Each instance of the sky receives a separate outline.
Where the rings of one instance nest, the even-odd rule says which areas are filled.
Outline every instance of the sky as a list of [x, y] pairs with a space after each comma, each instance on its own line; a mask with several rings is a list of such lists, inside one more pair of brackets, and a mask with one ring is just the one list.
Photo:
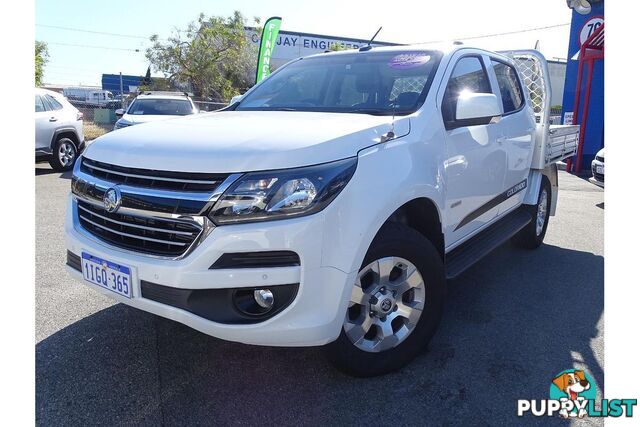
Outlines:
[[[369, 38], [382, 25], [378, 40], [405, 44], [458, 39], [544, 27], [570, 23], [571, 13], [564, 0], [445, 0], [397, 1], [319, 0], [315, 1], [289, 0], [241, 0], [121, 1], [36, 0], [35, 38], [48, 43], [50, 59], [45, 69], [44, 81], [49, 84], [100, 85], [102, 73], [144, 75], [149, 64], [144, 55], [145, 49], [150, 46], [149, 37], [154, 33], [165, 39], [176, 28], [184, 28], [202, 12], [208, 15], [228, 16], [238, 9], [251, 21], [254, 16], [263, 20], [271, 16], [283, 17], [282, 30], [295, 31], [356, 38]], [[525, 48], [533, 48], [539, 39], [539, 48], [547, 58], [566, 58], [569, 35], [569, 25], [506, 35], [464, 40], [465, 44], [495, 50]], [[102, 33], [114, 33], [118, 35], [97, 34]]]

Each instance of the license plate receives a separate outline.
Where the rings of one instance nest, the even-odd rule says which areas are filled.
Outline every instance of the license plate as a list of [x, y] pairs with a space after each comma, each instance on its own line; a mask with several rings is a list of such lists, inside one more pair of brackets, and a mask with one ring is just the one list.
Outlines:
[[97, 285], [128, 298], [132, 298], [131, 285], [131, 270], [129, 267], [120, 265], [97, 257], [82, 251], [82, 273], [85, 280], [93, 284]]
[[597, 165], [596, 168], [596, 173], [600, 174], [604, 174], [604, 165], [601, 166]]

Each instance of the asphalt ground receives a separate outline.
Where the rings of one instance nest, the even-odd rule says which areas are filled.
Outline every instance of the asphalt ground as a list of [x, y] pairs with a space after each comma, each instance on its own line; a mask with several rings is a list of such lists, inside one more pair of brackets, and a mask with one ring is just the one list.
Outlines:
[[[180, 324], [113, 302], [66, 275], [63, 225], [70, 174], [57, 174], [45, 164], [36, 164], [36, 424], [41, 425], [227, 425], [234, 424], [383, 425], [443, 425], [548, 424], [550, 419], [516, 418], [516, 399], [548, 399], [550, 381], [558, 372], [572, 367], [586, 369], [595, 380], [601, 397], [604, 383], [603, 324], [604, 275], [603, 240], [604, 191], [580, 178], [561, 172], [557, 215], [551, 219], [544, 245], [535, 251], [520, 250], [507, 243], [454, 281], [450, 281], [445, 311], [441, 326], [426, 352], [401, 371], [378, 378], [355, 379], [336, 371], [325, 359], [320, 348], [269, 348], [226, 342], [198, 332]], [[601, 424], [601, 420], [591, 419], [578, 424]], [[558, 418], [554, 423], [569, 423]]]

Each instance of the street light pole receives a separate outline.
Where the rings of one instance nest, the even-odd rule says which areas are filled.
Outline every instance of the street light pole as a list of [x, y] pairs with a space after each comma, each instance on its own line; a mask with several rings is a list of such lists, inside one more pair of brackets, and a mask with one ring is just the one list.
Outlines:
[[124, 102], [123, 85], [122, 72], [119, 73], [120, 86], [121, 104], [121, 108], [125, 109]]

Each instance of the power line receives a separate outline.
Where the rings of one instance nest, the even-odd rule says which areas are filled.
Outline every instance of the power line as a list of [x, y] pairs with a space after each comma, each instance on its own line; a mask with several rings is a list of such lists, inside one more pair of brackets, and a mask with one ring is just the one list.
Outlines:
[[140, 49], [121, 48], [104, 46], [87, 45], [75, 44], [65, 43], [51, 42], [47, 42], [47, 44], [52, 45], [68, 46], [73, 47], [92, 48], [99, 49], [114, 50], [125, 51], [140, 52]]
[[148, 40], [150, 38], [145, 36], [127, 34], [106, 32], [100, 31], [89, 30], [78, 28], [67, 27], [61, 26], [40, 24], [36, 24], [36, 26], [40, 27], [71, 31], [89, 33], [94, 34], [114, 36], [121, 37], [135, 38]]
[[562, 24], [558, 24], [546, 26], [506, 32], [489, 34], [474, 36], [458, 38], [452, 38], [444, 40], [439, 40], [423, 42], [419, 42], [418, 44], [434, 43], [438, 43], [443, 42], [454, 40], [468, 40], [501, 36], [535, 31], [561, 27], [572, 25], [569, 23], [564, 23]]

